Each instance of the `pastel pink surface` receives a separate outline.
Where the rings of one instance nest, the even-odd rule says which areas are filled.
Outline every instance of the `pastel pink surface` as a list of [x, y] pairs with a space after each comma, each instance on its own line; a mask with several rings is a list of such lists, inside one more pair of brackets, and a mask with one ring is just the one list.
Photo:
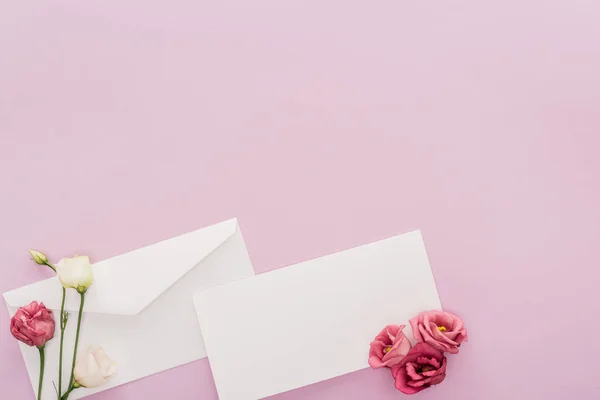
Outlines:
[[[600, 330], [600, 303], [597, 296], [600, 237], [600, 3], [592, 0], [422, 1], [228, 1], [224, 2], [111, 0], [4, 3], [0, 15], [0, 290], [4, 292], [51, 275], [27, 259], [30, 246], [47, 252], [53, 259], [77, 253], [99, 260], [237, 215], [257, 273], [418, 228], [422, 229], [444, 307], [464, 318], [471, 339], [449, 361], [447, 378], [441, 386], [419, 393], [421, 400], [591, 399], [600, 397], [597, 375], [600, 344], [588, 333]], [[96, 395], [93, 399], [217, 399], [206, 359]], [[388, 371], [369, 369], [274, 397], [278, 400], [315, 399], [399, 399]], [[9, 331], [7, 310], [0, 306], [0, 355], [0, 384], [3, 399], [34, 399], [18, 348]]]

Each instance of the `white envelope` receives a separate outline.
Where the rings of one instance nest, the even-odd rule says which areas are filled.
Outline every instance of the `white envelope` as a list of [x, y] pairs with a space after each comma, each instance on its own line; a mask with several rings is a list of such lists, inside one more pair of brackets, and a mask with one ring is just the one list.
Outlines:
[[[248, 277], [254, 274], [236, 218], [167, 240], [94, 264], [94, 282], [85, 296], [85, 304], [79, 349], [84, 350], [88, 344], [102, 345], [109, 356], [118, 363], [118, 371], [105, 386], [94, 389], [81, 388], [74, 391], [69, 398], [76, 399], [205, 357], [206, 353], [194, 309], [192, 298], [195, 291]], [[42, 301], [48, 308], [59, 310], [62, 291], [59, 281], [55, 277], [3, 294], [11, 316], [20, 308], [33, 300]], [[59, 344], [59, 312], [55, 311], [56, 337], [46, 344], [46, 367], [42, 394], [44, 399], [57, 399], [53, 381], [57, 383]], [[68, 383], [80, 296], [73, 290], [68, 290], [66, 308], [70, 313], [65, 339], [63, 366], [63, 389]], [[21, 349], [32, 384], [37, 394], [39, 355], [37, 349], [21, 344]]]
[[256, 400], [368, 367], [369, 344], [384, 326], [390, 324], [406, 324], [405, 334], [412, 339], [408, 320], [424, 310], [442, 309], [420, 232], [415, 231], [298, 264], [197, 293], [194, 300], [205, 344], [220, 400]]

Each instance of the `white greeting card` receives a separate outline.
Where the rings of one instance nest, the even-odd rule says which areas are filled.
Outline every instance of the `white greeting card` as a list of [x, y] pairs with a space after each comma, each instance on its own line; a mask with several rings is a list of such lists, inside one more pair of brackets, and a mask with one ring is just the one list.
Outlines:
[[255, 400], [338, 376], [368, 367], [369, 344], [382, 327], [389, 324], [408, 324], [408, 320], [424, 310], [442, 309], [420, 231], [414, 231], [270, 272], [200, 292], [193, 296], [197, 314], [220, 400]]

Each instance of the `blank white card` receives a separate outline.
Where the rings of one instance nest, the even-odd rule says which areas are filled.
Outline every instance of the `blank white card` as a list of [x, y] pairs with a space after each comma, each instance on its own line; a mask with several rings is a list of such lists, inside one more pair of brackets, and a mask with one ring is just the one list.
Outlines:
[[390, 324], [406, 324], [405, 334], [411, 338], [408, 320], [423, 310], [442, 309], [420, 231], [414, 231], [228, 284], [197, 293], [194, 300], [207, 352], [220, 400], [255, 400], [311, 384], [368, 367], [369, 344], [384, 326]]

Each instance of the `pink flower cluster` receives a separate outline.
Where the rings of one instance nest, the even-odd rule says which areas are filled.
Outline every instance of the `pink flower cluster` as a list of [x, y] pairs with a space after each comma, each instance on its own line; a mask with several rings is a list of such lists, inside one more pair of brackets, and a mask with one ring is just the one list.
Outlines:
[[456, 354], [460, 345], [468, 339], [466, 329], [462, 320], [454, 314], [442, 311], [427, 311], [410, 320], [413, 336], [417, 342], [413, 347], [403, 332], [405, 325], [388, 325], [378, 334], [370, 346], [369, 359], [369, 365], [375, 369], [385, 367], [390, 368], [397, 389], [406, 394], [415, 394], [433, 385], [439, 384], [445, 379], [447, 360], [444, 353]]

